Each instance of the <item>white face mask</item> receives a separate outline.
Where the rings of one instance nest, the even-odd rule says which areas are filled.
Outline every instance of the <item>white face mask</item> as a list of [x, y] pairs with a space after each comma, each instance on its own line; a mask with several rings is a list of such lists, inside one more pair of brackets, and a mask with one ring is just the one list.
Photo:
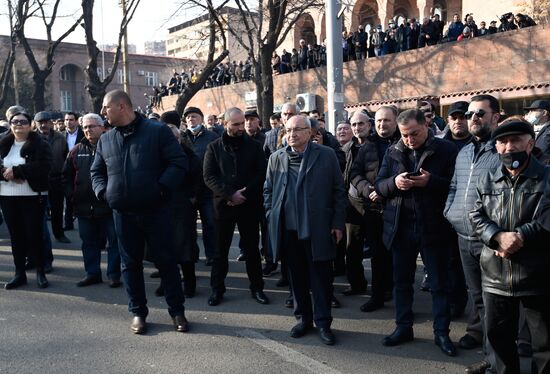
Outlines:
[[200, 132], [202, 128], [202, 124], [199, 124], [199, 125], [193, 127], [191, 126], [187, 128], [195, 135]]
[[525, 117], [526, 120], [534, 126], [535, 126], [539, 125], [542, 114], [538, 112], [529, 112]]

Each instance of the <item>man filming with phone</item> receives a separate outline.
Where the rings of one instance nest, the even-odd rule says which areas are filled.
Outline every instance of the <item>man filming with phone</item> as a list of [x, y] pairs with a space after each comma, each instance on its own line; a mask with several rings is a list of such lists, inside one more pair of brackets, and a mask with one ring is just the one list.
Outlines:
[[383, 215], [384, 224], [383, 235], [384, 245], [392, 251], [396, 318], [396, 327], [393, 333], [383, 339], [382, 344], [386, 346], [393, 346], [413, 340], [413, 288], [417, 256], [420, 252], [429, 275], [432, 297], [432, 304], [434, 343], [446, 354], [450, 356], [456, 355], [456, 349], [449, 337], [450, 309], [447, 293], [447, 275], [449, 255], [447, 241], [451, 233], [451, 227], [444, 217], [443, 212], [457, 154], [457, 148], [453, 143], [435, 137], [429, 128], [423, 112], [417, 109], [403, 111], [396, 119], [402, 138], [387, 150], [375, 183], [376, 193], [386, 199]]

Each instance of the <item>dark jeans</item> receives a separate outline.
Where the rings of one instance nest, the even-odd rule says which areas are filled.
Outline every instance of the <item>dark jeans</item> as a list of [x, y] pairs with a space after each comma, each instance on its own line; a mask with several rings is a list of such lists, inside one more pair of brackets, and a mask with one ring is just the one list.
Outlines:
[[363, 251], [365, 244], [365, 226], [362, 224], [346, 223], [346, 263], [345, 261], [347, 278], [351, 289], [356, 290], [364, 290], [367, 286], [367, 281], [364, 275], [363, 258]]
[[[331, 261], [313, 261], [311, 244], [310, 240], [298, 240], [296, 231], [285, 231], [283, 241], [284, 257], [288, 266], [290, 287], [294, 297], [294, 314], [297, 320], [302, 323], [310, 324], [314, 321], [316, 326], [320, 328], [330, 328], [332, 321], [331, 309], [332, 287], [332, 282], [333, 278]], [[313, 308], [310, 294], [310, 290], [313, 297]]]
[[250, 282], [250, 291], [262, 291], [264, 286], [262, 274], [260, 251], [258, 247], [259, 241], [259, 221], [257, 217], [249, 212], [242, 211], [235, 214], [234, 218], [216, 219], [217, 237], [217, 249], [213, 259], [213, 263], [211, 273], [211, 283], [212, 291], [223, 294], [226, 290], [225, 285], [225, 281], [228, 271], [228, 257], [235, 227], [237, 224], [242, 244], [242, 248], [246, 257], [246, 270]]
[[143, 268], [144, 248], [146, 243], [149, 254], [155, 266], [159, 270], [165, 293], [165, 297], [168, 307], [169, 315], [174, 316], [184, 313], [184, 298], [179, 271], [175, 260], [173, 226], [173, 212], [168, 208], [163, 207], [151, 212], [146, 213], [124, 212], [114, 211], [113, 215], [116, 232], [118, 236], [118, 242], [122, 265], [122, 272], [129, 300], [129, 311], [138, 316], [146, 317], [148, 312], [144, 281]]
[[416, 267], [416, 262], [419, 252], [423, 250], [423, 260], [429, 276], [432, 299], [433, 330], [435, 335], [445, 335], [449, 334], [450, 316], [450, 309], [448, 299], [448, 262], [449, 258], [448, 249], [445, 245], [421, 248], [420, 235], [413, 231], [406, 229], [400, 229], [396, 235], [392, 246], [393, 258], [393, 270], [395, 289], [396, 324], [399, 329], [409, 329], [413, 327], [414, 318], [412, 310]]
[[51, 221], [52, 231], [55, 238], [59, 238], [64, 236], [63, 225], [63, 218], [64, 200], [65, 196], [62, 190], [52, 189], [48, 191], [48, 196], [51, 214]]
[[372, 288], [372, 298], [383, 303], [385, 296], [385, 292], [393, 290], [393, 277], [392, 254], [383, 244], [383, 219], [381, 213], [370, 211], [366, 211], [364, 216], [366, 243], [372, 250], [371, 264], [372, 278], [371, 286]]
[[213, 199], [212, 197], [200, 197], [195, 200], [194, 211], [195, 232], [196, 231], [197, 211], [200, 213], [201, 224], [202, 228], [202, 238], [205, 250], [205, 256], [208, 258], [213, 258], [216, 250], [216, 236], [214, 212]]
[[113, 220], [112, 216], [101, 218], [78, 218], [78, 224], [80, 237], [82, 241], [82, 248], [85, 271], [88, 276], [97, 276], [101, 277], [101, 271], [100, 267], [101, 259], [101, 252], [105, 245], [107, 238], [109, 243], [107, 250], [108, 254], [107, 265], [107, 275], [109, 279], [120, 280], [121, 273], [120, 266], [121, 262], [118, 247], [118, 242]]
[[43, 236], [43, 231], [44, 227], [43, 222], [45, 210], [45, 196], [0, 196], [0, 204], [11, 239], [12, 253], [14, 261], [16, 273], [25, 273], [25, 261], [27, 255], [32, 256], [35, 262], [36, 268], [42, 268], [44, 263]]
[[468, 294], [465, 279], [464, 270], [463, 270], [460, 252], [458, 244], [458, 239], [456, 235], [453, 235], [453, 238], [449, 240], [450, 251], [449, 266], [449, 301], [450, 305], [462, 310], [466, 306], [468, 299]]
[[516, 341], [519, 323], [520, 301], [524, 308], [525, 318], [530, 330], [537, 332], [532, 335], [532, 345], [533, 353], [531, 369], [531, 373], [550, 373], [550, 297], [546, 295], [511, 297], [484, 292], [483, 296], [486, 314], [485, 319], [485, 328], [487, 332], [487, 337], [494, 351], [496, 364], [492, 372], [501, 374], [508, 373], [520, 373], [519, 357], [517, 351]]

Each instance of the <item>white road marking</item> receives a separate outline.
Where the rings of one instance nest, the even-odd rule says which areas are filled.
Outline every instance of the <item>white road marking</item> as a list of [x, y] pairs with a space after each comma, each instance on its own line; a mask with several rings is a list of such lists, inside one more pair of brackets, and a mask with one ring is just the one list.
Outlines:
[[288, 362], [293, 363], [313, 373], [320, 374], [342, 374], [341, 372], [326, 365], [282, 344], [275, 341], [265, 336], [258, 332], [248, 329], [243, 329], [245, 330], [238, 331], [237, 334], [266, 349], [280, 356], [284, 360]]

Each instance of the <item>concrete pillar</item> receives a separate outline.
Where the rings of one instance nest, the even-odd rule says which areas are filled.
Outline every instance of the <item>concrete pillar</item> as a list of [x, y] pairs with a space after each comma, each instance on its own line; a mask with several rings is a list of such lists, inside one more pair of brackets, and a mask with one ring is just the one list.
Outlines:
[[393, 0], [391, 5], [390, 7], [389, 0], [381, 0], [383, 1], [378, 1], [378, 16], [380, 20], [380, 24], [382, 25], [382, 29], [386, 31], [387, 25], [388, 27], [389, 20], [393, 14], [394, 9], [393, 8]]
[[424, 17], [430, 17], [431, 15], [431, 11], [434, 5], [434, 0], [417, 0], [417, 6], [419, 11], [419, 15], [418, 20], [421, 24]]

